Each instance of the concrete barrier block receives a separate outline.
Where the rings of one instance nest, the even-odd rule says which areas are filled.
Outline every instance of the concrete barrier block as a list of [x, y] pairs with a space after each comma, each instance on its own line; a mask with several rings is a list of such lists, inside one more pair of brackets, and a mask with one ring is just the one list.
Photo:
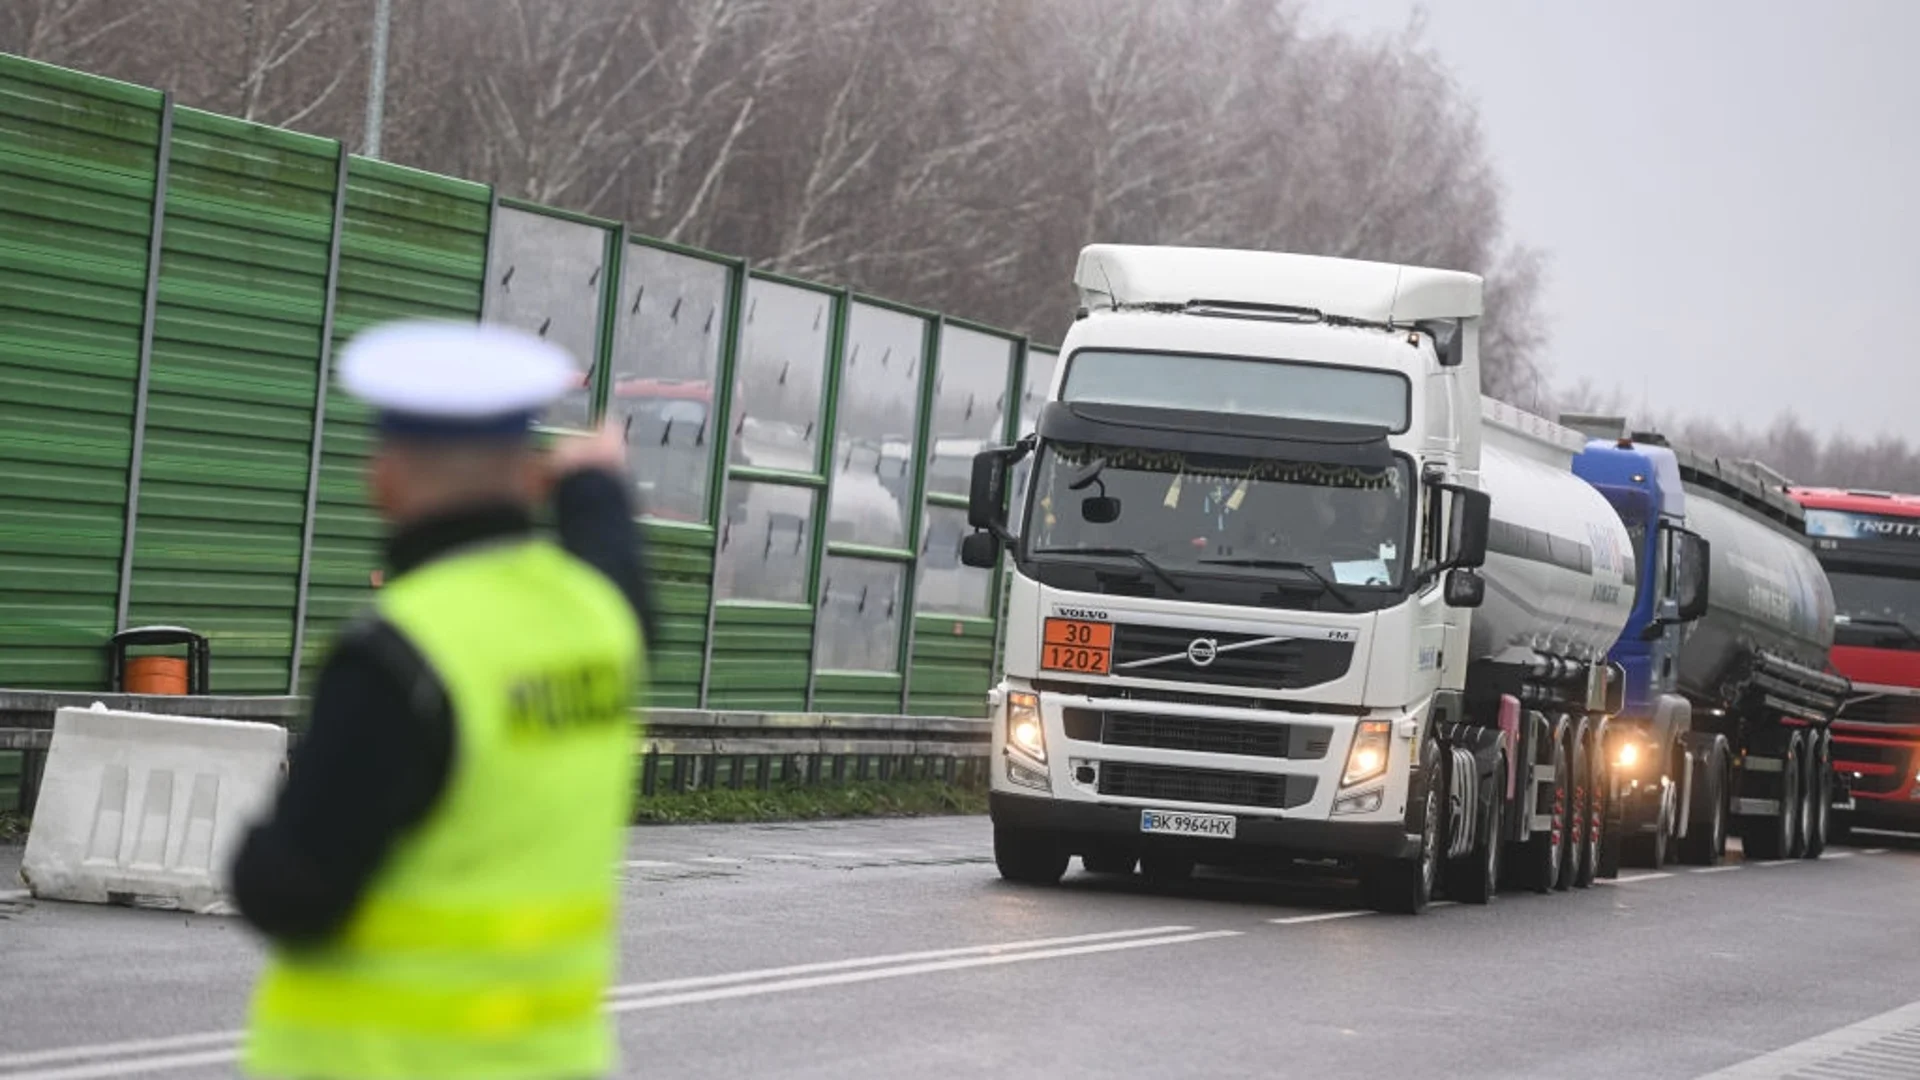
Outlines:
[[21, 872], [36, 898], [93, 903], [139, 902], [207, 913], [221, 913], [225, 870], [248, 825], [262, 813], [277, 789], [286, 755], [287, 731], [277, 725], [104, 710], [65, 708], [58, 710], [37, 806], [30, 829]]

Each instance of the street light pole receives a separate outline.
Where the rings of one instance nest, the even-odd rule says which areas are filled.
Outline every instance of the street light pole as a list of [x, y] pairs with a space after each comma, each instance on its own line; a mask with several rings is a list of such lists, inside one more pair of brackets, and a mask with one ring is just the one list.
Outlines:
[[374, 159], [380, 158], [391, 7], [391, 0], [377, 0], [371, 52], [369, 86], [367, 94], [363, 156]]

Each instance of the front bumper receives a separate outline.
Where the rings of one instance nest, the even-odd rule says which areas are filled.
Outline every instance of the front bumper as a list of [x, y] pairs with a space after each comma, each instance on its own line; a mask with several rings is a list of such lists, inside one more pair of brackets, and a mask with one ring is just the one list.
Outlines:
[[1205, 860], [1210, 855], [1223, 856], [1222, 862], [1263, 855], [1276, 857], [1409, 859], [1419, 855], [1419, 835], [1408, 835], [1402, 822], [1361, 822], [1303, 819], [1249, 814], [1235, 810], [1203, 811], [1232, 813], [1237, 819], [1236, 837], [1231, 840], [1204, 838], [1148, 837], [1140, 833], [1141, 808], [1136, 806], [1061, 800], [996, 791], [990, 793], [990, 814], [995, 826], [1047, 831], [1056, 835], [1075, 853], [1118, 841], [1161, 849], [1179, 849]]

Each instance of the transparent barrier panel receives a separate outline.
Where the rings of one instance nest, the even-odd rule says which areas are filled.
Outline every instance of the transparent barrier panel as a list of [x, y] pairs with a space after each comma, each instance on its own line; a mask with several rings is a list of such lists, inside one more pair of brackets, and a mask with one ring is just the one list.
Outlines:
[[592, 367], [597, 357], [608, 233], [604, 228], [501, 205], [494, 216], [485, 295], [485, 319], [529, 330], [566, 349], [582, 369], [579, 387], [549, 411], [543, 422], [556, 426], [585, 429], [591, 422]]
[[729, 485], [720, 532], [714, 587], [719, 600], [756, 600], [806, 603], [814, 495], [811, 488], [736, 480]]
[[630, 468], [646, 515], [667, 521], [700, 522], [706, 521], [714, 445], [714, 393], [724, 348], [731, 273], [726, 265], [632, 243], [626, 250], [616, 322], [608, 413], [626, 431]]
[[837, 408], [837, 423], [833, 462], [833, 483], [828, 540], [900, 549], [906, 545], [910, 521], [915, 434], [918, 426], [918, 392], [927, 323], [924, 319], [877, 306], [855, 303], [852, 307]]
[[989, 571], [966, 566], [960, 562], [959, 552], [962, 539], [971, 532], [964, 510], [929, 505], [920, 555], [916, 602], [917, 611], [985, 617], [989, 615], [992, 576]]
[[823, 386], [831, 335], [833, 295], [778, 282], [755, 279], [748, 286], [740, 353], [736, 366], [732, 412], [733, 432], [730, 459], [733, 464], [810, 473], [816, 473]]
[[906, 567], [900, 564], [852, 557], [828, 557], [823, 565], [815, 667], [829, 670], [891, 672], [897, 670]]

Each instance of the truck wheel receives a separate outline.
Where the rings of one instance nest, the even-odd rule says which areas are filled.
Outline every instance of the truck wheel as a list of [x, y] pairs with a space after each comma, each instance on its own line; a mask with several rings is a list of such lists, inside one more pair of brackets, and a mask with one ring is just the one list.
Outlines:
[[1784, 764], [1782, 776], [1791, 781], [1791, 793], [1783, 806], [1783, 815], [1786, 819], [1788, 836], [1783, 857], [1795, 859], [1804, 857], [1805, 853], [1808, 798], [1806, 779], [1807, 744], [1802, 734], [1796, 731], [1791, 740], [1791, 748], [1788, 759]]
[[996, 825], [994, 833], [994, 849], [996, 865], [1003, 879], [1017, 883], [1036, 885], [1052, 885], [1057, 883], [1066, 871], [1070, 855], [1051, 833]]
[[1807, 759], [1807, 778], [1804, 789], [1807, 809], [1804, 828], [1804, 854], [1806, 858], [1817, 859], [1824, 853], [1829, 842], [1833, 785], [1831, 761], [1831, 732], [1816, 732], [1810, 738]]
[[1778, 808], [1775, 816], [1749, 819], [1742, 829], [1743, 850], [1749, 859], [1772, 860], [1798, 857], [1800, 809], [1800, 790], [1802, 746], [1799, 733], [1794, 731], [1787, 740], [1782, 752], [1778, 786]]
[[1087, 872], [1093, 874], [1127, 876], [1133, 874], [1138, 858], [1133, 852], [1124, 848], [1108, 847], [1091, 849], [1081, 855], [1082, 865]]
[[1140, 871], [1143, 878], [1153, 885], [1170, 885], [1182, 883], [1192, 878], [1196, 865], [1196, 860], [1189, 856], [1165, 852], [1147, 852], [1140, 857]]
[[1441, 771], [1439, 749], [1434, 740], [1428, 738], [1421, 741], [1421, 775], [1424, 779], [1425, 790], [1420, 823], [1420, 850], [1413, 859], [1377, 860], [1362, 865], [1362, 887], [1368, 905], [1381, 912], [1416, 915], [1426, 908], [1434, 892], [1442, 862], [1440, 847], [1442, 795], [1446, 780]]
[[[1521, 885], [1541, 894], [1553, 891], [1559, 880], [1566, 849], [1567, 801], [1569, 765], [1565, 743], [1557, 741], [1554, 746], [1553, 761], [1553, 781], [1550, 788], [1552, 821], [1548, 828], [1534, 833], [1520, 848], [1518, 874]], [[1537, 812], [1537, 805], [1531, 794], [1527, 801], [1529, 811]]]
[[1570, 755], [1572, 784], [1569, 805], [1569, 841], [1559, 884], [1560, 890], [1589, 887], [1594, 879], [1597, 859], [1597, 834], [1593, 802], [1597, 786], [1589, 742], [1583, 729], [1573, 735]]
[[1610, 780], [1600, 739], [1596, 730], [1588, 739], [1586, 749], [1587, 756], [1585, 833], [1580, 872], [1573, 881], [1577, 888], [1590, 888], [1599, 875], [1601, 858], [1600, 853], [1606, 813], [1605, 796]]
[[1707, 866], [1719, 864], [1724, 854], [1727, 829], [1726, 820], [1726, 747], [1724, 741], [1716, 738], [1700, 768], [1700, 781], [1695, 787], [1690, 800], [1688, 835], [1680, 841], [1680, 860], [1690, 865]]
[[[1496, 789], [1493, 793], [1485, 827], [1467, 857], [1449, 861], [1445, 868], [1444, 884], [1446, 896], [1460, 903], [1483, 905], [1490, 903], [1497, 894], [1501, 869], [1501, 854], [1505, 845], [1503, 834], [1505, 798], [1502, 792]], [[1505, 759], [1496, 764], [1495, 777], [1505, 776]]]

